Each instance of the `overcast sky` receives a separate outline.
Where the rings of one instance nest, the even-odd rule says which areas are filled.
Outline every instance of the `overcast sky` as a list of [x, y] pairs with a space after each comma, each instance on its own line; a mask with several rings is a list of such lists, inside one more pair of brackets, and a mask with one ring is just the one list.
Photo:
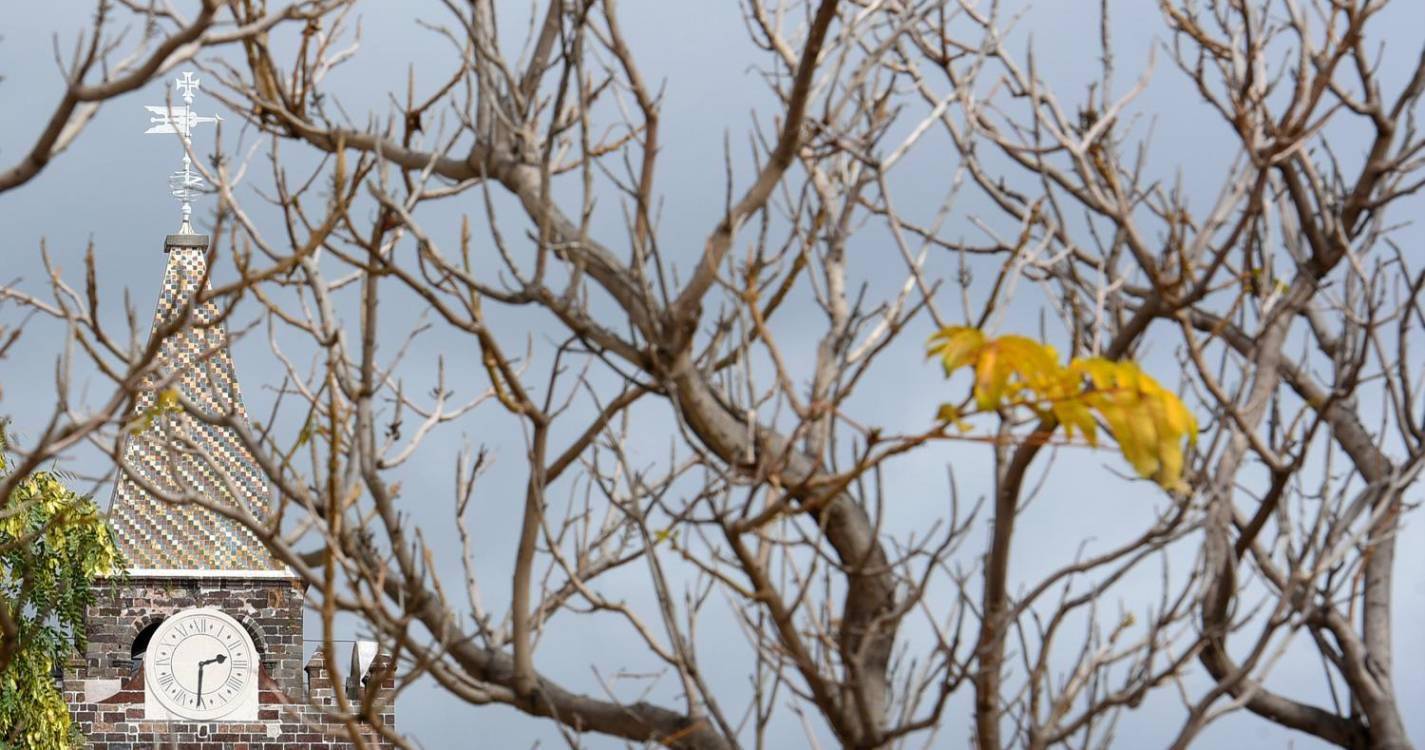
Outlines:
[[[164, 86], [156, 84], [107, 104], [75, 146], [28, 186], [0, 196], [0, 275], [42, 292], [41, 242], [69, 278], [76, 279], [87, 243], [95, 245], [102, 279], [109, 290], [128, 289], [145, 331], [163, 272], [162, 238], [176, 228], [177, 209], [166, 193], [166, 175], [176, 167], [172, 140], [142, 135], [147, 117], [142, 105], [163, 102]], [[676, 258], [695, 254], [722, 206], [724, 135], [742, 145], [756, 111], [765, 124], [772, 110], [754, 67], [763, 61], [747, 40], [737, 3], [726, 0], [624, 0], [621, 6], [629, 41], [647, 76], [666, 85], [659, 164], [664, 204], [661, 238]], [[1038, 553], [1015, 562], [1020, 582], [1056, 566], [1085, 537], [1101, 538], [1104, 546], [1140, 527], [1155, 499], [1103, 470], [1116, 457], [1100, 452], [1087, 461], [1060, 462], [1055, 479], [1067, 488], [1052, 502], [1038, 502], [1023, 522], [1019, 544]], [[10, 3], [0, 32], [0, 165], [9, 166], [28, 146], [61, 88], [52, 57], [52, 33], [65, 49], [93, 9], [89, 3], [65, 0], [53, 3]], [[384, 108], [386, 90], [403, 90], [408, 62], [416, 66], [419, 80], [433, 80], [449, 69], [449, 49], [416, 24], [416, 18], [440, 19], [437, 2], [368, 2], [363, 8], [363, 54], [333, 75], [326, 86], [353, 112]], [[407, 497], [449, 497], [449, 459], [461, 439], [488, 445], [504, 455], [482, 488], [479, 561], [492, 575], [486, 595], [500, 612], [518, 507], [507, 499], [522, 496], [519, 435], [494, 422], [448, 436], [451, 449], [430, 451], [407, 468]], [[1181, 165], [1185, 187], [1207, 201], [1232, 153], [1222, 123], [1202, 109], [1179, 74], [1161, 59], [1139, 110], [1158, 115], [1154, 167], [1167, 174]], [[406, 693], [398, 707], [398, 727], [428, 748], [563, 746], [549, 726], [500, 707], [468, 707], [427, 685]], [[1033, 39], [1041, 72], [1064, 91], [1078, 93], [1097, 71], [1096, 20], [1087, 0], [1043, 0], [1031, 7], [1011, 48], [1023, 50]], [[1425, 705], [1425, 644], [1418, 632], [1425, 619], [1425, 547], [1417, 515], [1408, 518], [1397, 560], [1397, 677], [1404, 707]], [[616, 624], [595, 619], [584, 625], [552, 628], [537, 654], [538, 666], [575, 689], [599, 690], [594, 672], [647, 664]], [[960, 492], [973, 496], [988, 485], [974, 470], [988, 459], [973, 446], [920, 452], [898, 463], [890, 484], [903, 510], [893, 521], [901, 528], [917, 528], [944, 514], [947, 464], [959, 462]], [[881, 371], [852, 406], [896, 429], [922, 428], [943, 394], [937, 371], [920, 364], [918, 330], [898, 354], [905, 368]], [[0, 364], [0, 415], [12, 415], [17, 433], [33, 433], [54, 394], [51, 353], [34, 340], [35, 359], [14, 356]], [[1153, 2], [1120, 0], [1114, 32], [1124, 78], [1139, 72], [1164, 32]], [[1244, 714], [1217, 723], [1199, 740], [1202, 747], [1317, 747], [1312, 741]], [[252, 414], [265, 413], [280, 372], [259, 336], [236, 343], [236, 364]], [[1178, 726], [1182, 711], [1173, 696], [1156, 696], [1122, 722], [1121, 747], [1152, 747]], [[908, 211], [934, 210], [954, 162], [925, 151], [899, 178]], [[1325, 699], [1313, 654], [1295, 650], [1273, 676], [1273, 684], [1301, 686], [1299, 695]], [[413, 505], [412, 511], [441, 541], [450, 541], [449, 504]], [[1394, 17], [1406, 53], [1420, 36], [1418, 0], [1405, 0]], [[704, 651], [714, 685], [741, 692], [743, 669], [736, 658], [721, 664]], [[969, 731], [964, 701], [947, 718], [938, 746], [961, 747]], [[436, 335], [418, 344], [418, 353], [459, 358], [469, 356], [467, 340], [447, 341]], [[435, 209], [427, 218], [443, 237], [453, 237], [459, 212], [481, 210], [467, 205]], [[652, 453], [667, 447], [667, 416], [641, 411], [652, 433], [645, 447]], [[853, 259], [871, 283], [899, 284], [900, 276], [876, 269], [878, 257], [868, 252]], [[637, 575], [606, 582], [631, 602], [647, 601], [646, 582]], [[799, 723], [789, 720], [777, 729], [784, 747], [805, 745]], [[1425, 739], [1425, 712], [1405, 712], [1415, 740]], [[1032, 330], [1035, 309], [1024, 308], [1005, 327]], [[430, 358], [407, 371], [413, 382], [432, 381]], [[617, 231], [623, 219], [610, 209], [595, 230]], [[124, 301], [111, 292], [104, 304], [119, 325]], [[1157, 582], [1150, 576], [1138, 592], [1148, 601]], [[195, 107], [203, 114], [217, 105], [201, 95]], [[727, 632], [728, 648], [737, 655], [741, 636]], [[211, 134], [198, 134], [197, 147], [209, 148]], [[590, 748], [617, 744], [588, 737]], [[1417, 229], [1402, 237], [1418, 246]]]

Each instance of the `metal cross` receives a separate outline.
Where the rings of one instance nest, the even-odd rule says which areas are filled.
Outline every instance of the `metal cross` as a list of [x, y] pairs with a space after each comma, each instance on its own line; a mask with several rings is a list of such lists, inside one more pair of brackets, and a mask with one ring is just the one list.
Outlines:
[[176, 83], [176, 88], [180, 91], [185, 103], [191, 104], [193, 100], [193, 94], [199, 87], [199, 81], [193, 77], [192, 71], [185, 71], [182, 76]]
[[189, 220], [191, 213], [191, 202], [203, 184], [202, 176], [193, 168], [189, 153], [192, 129], [200, 124], [221, 122], [220, 116], [200, 116], [189, 107], [200, 84], [191, 71], [185, 71], [175, 83], [185, 105], [145, 106], [151, 116], [146, 134], [178, 134], [183, 148], [183, 168], [171, 174], [169, 179], [171, 195], [180, 201], [182, 208], [182, 222], [179, 233], [192, 234]]

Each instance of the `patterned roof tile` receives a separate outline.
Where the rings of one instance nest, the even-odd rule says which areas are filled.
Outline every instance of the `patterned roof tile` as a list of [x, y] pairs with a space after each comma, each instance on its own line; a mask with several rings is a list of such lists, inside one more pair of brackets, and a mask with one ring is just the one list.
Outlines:
[[[128, 473], [120, 478], [110, 510], [111, 526], [131, 569], [231, 570], [279, 570], [283, 567], [246, 526], [191, 500], [195, 499], [263, 519], [269, 512], [270, 488], [266, 478], [234, 429], [224, 421], [247, 426], [248, 422], [218, 307], [209, 300], [190, 312], [187, 323], [161, 342], [158, 366], [139, 391], [121, 456]], [[166, 245], [168, 260], [151, 336], [155, 336], [183, 317], [200, 285], [205, 284], [207, 237], [171, 234]], [[163, 408], [159, 394], [171, 388], [196, 409]]]

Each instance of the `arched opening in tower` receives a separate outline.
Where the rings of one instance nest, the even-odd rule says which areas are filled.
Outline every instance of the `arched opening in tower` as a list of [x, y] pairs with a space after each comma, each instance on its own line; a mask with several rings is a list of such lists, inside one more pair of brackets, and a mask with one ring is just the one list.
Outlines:
[[132, 642], [130, 658], [130, 673], [136, 672], [142, 666], [145, 653], [154, 633], [164, 620], [160, 618], [147, 624], [138, 634]]

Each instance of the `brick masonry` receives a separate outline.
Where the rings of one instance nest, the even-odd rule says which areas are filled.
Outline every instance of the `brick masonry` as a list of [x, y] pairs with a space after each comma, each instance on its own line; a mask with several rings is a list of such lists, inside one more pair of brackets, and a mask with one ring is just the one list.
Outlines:
[[[292, 579], [216, 577], [166, 577], [100, 581], [96, 601], [86, 612], [87, 645], [84, 654], [70, 661], [65, 671], [63, 690], [74, 718], [92, 750], [133, 750], [176, 747], [200, 750], [306, 750], [355, 747], [348, 727], [331, 719], [338, 701], [324, 654], [319, 650], [302, 665], [302, 591]], [[144, 720], [143, 670], [132, 662], [133, 643], [143, 630], [178, 610], [201, 606], [218, 607], [247, 627], [261, 656], [258, 722], [161, 722]], [[388, 675], [389, 659], [379, 655], [369, 672], [378, 684], [343, 691], [356, 703], [369, 697], [379, 713], [382, 726], [394, 732], [394, 679]], [[356, 725], [367, 746], [384, 750], [393, 746], [367, 724]]]

